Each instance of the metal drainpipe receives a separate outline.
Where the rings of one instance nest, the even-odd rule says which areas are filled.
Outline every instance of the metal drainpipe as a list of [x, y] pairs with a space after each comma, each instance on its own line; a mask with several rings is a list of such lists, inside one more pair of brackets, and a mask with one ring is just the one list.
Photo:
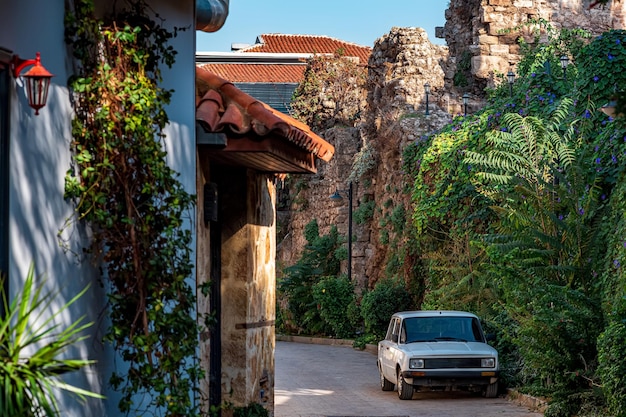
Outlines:
[[229, 9], [229, 0], [196, 0], [196, 30], [207, 32], [216, 32], [223, 26], [228, 15]]

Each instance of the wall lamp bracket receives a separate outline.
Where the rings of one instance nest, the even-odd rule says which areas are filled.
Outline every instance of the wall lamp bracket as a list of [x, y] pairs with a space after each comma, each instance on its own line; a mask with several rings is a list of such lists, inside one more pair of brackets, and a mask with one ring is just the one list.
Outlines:
[[[27, 95], [29, 106], [35, 109], [35, 115], [39, 115], [39, 109], [43, 108], [46, 104], [47, 100], [50, 81], [53, 75], [41, 65], [40, 53], [37, 51], [35, 59], [29, 59], [25, 60], [16, 55], [13, 56], [11, 63], [12, 74], [16, 79], [21, 76], [25, 81]], [[25, 74], [20, 74], [27, 66], [33, 66]]]

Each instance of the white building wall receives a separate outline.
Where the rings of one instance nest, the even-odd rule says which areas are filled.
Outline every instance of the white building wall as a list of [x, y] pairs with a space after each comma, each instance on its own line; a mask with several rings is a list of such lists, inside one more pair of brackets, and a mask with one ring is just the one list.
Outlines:
[[[85, 372], [76, 373], [68, 377], [68, 382], [108, 395], [108, 401], [90, 400], [88, 404], [79, 404], [70, 397], [61, 395], [62, 415], [69, 417], [118, 416], [116, 395], [107, 386], [112, 370], [121, 363], [101, 341], [106, 331], [105, 295], [98, 282], [98, 270], [80, 255], [87, 244], [88, 231], [66, 221], [72, 218], [73, 207], [64, 200], [64, 176], [70, 165], [69, 145], [71, 140], [70, 125], [72, 114], [68, 93], [67, 82], [71, 69], [71, 60], [64, 42], [64, 0], [0, 0], [0, 46], [25, 59], [35, 58], [35, 52], [41, 52], [42, 63], [53, 75], [47, 106], [36, 116], [29, 106], [20, 80], [12, 81], [10, 104], [9, 267], [9, 287], [12, 294], [19, 290], [31, 263], [35, 264], [37, 273], [47, 277], [47, 287], [60, 291], [53, 308], [58, 308], [88, 284], [91, 288], [81, 300], [62, 316], [63, 324], [70, 324], [83, 315], [95, 324], [90, 330], [90, 337], [67, 355], [98, 360], [98, 364]], [[190, 193], [195, 193], [195, 145], [194, 86], [195, 64], [194, 0], [153, 0], [153, 6], [169, 27], [188, 28], [171, 41], [178, 53], [176, 62], [171, 70], [163, 69], [164, 87], [176, 90], [168, 110], [170, 125], [166, 128], [168, 160], [181, 175], [180, 179]], [[106, 0], [97, 0], [105, 4], [111, 4]]]

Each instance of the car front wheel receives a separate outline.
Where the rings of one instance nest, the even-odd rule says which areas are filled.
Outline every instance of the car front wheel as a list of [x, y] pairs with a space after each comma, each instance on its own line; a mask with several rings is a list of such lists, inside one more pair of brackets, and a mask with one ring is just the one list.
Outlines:
[[398, 395], [401, 400], [410, 400], [413, 395], [414, 389], [413, 385], [407, 383], [402, 375], [400, 370], [398, 370], [397, 377], [397, 387]]
[[380, 382], [380, 383], [382, 391], [392, 391], [394, 388], [394, 383], [390, 381], [385, 378], [383, 374], [382, 369], [381, 370], [379, 366]]
[[487, 398], [496, 398], [498, 394], [498, 382], [496, 381], [497, 382], [487, 385], [484, 392], [484, 396]]

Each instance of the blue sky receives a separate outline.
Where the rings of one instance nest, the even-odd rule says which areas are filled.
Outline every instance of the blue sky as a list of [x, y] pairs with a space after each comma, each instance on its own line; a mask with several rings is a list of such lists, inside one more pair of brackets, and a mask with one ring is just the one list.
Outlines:
[[445, 25], [444, 13], [450, 0], [266, 0], [230, 0], [229, 15], [224, 26], [217, 32], [211, 33], [197, 32], [197, 41], [196, 50], [202, 52], [212, 51], [229, 52], [232, 43], [254, 43], [257, 36], [266, 33], [325, 35], [366, 46], [373, 46], [375, 40], [389, 32], [393, 26], [406, 27], [420, 27], [426, 30], [432, 43], [446, 44], [444, 40], [435, 38], [435, 27]]

